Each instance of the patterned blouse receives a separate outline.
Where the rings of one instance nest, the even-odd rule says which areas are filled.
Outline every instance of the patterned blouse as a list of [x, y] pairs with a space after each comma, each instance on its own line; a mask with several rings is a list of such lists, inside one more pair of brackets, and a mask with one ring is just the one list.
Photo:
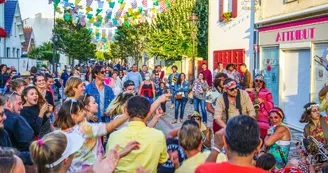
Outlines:
[[96, 162], [97, 155], [101, 153], [104, 153], [104, 149], [100, 137], [106, 135], [107, 133], [106, 128], [106, 124], [104, 123], [90, 123], [86, 121], [85, 121], [81, 123], [68, 130], [65, 131], [68, 133], [75, 133], [81, 135], [85, 140], [80, 150], [75, 153], [71, 166], [68, 171], [69, 172], [79, 171], [80, 170], [85, 169], [92, 165]]
[[[326, 146], [326, 142], [324, 138], [324, 133], [321, 125], [319, 125], [315, 128], [314, 128], [310, 126], [309, 133], [309, 135], [314, 137], [318, 142], [320, 142]], [[311, 142], [309, 148], [310, 153], [314, 156], [319, 152], [319, 150], [317, 146], [314, 142]], [[323, 165], [323, 163], [316, 163], [315, 168], [316, 172], [320, 172], [321, 168]]]

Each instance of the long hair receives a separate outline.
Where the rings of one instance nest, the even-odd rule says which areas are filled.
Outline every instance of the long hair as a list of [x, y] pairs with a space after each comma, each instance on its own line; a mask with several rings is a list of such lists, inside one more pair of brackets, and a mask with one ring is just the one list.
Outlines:
[[[67, 141], [66, 137], [63, 133], [53, 132], [48, 134], [47, 134], [41, 139], [32, 143], [30, 147], [30, 152], [31, 158], [36, 165], [38, 173], [58, 172], [61, 166], [61, 164], [56, 165], [52, 168], [46, 168], [45, 165], [48, 164], [54, 163], [56, 161], [61, 157], [65, 150], [67, 145]], [[40, 143], [40, 140], [42, 140], [42, 143]]]
[[121, 92], [121, 93], [117, 95], [113, 101], [111, 102], [106, 111], [106, 115], [110, 115], [111, 116], [116, 115], [120, 115], [124, 113], [124, 109], [126, 108], [128, 99], [132, 97], [134, 95], [131, 93], [125, 92]]
[[299, 122], [304, 123], [308, 123], [312, 121], [311, 114], [312, 108], [310, 108], [311, 106], [316, 105], [318, 104], [314, 102], [310, 102], [310, 103], [305, 104], [303, 108], [304, 110], [304, 111], [299, 121]]
[[183, 80], [186, 80], [186, 75], [184, 73], [180, 73], [178, 78], [177, 83], [178, 84], [182, 85], [182, 83], [181, 76], [184, 75], [185, 79]]
[[40, 92], [36, 86], [30, 85], [32, 86], [27, 86], [23, 91], [21, 95], [22, 101], [23, 106], [27, 101], [24, 97], [27, 96], [28, 92], [32, 89], [35, 89], [37, 91], [38, 97], [38, 101], [37, 105], [38, 105], [40, 109], [46, 102], [47, 104], [47, 102], [44, 97], [42, 93]]
[[72, 114], [76, 114], [82, 109], [84, 109], [84, 107], [82, 103], [73, 99], [69, 99], [64, 102], [60, 108], [54, 122], [54, 127], [58, 128], [63, 130], [68, 129], [76, 125], [72, 117]]

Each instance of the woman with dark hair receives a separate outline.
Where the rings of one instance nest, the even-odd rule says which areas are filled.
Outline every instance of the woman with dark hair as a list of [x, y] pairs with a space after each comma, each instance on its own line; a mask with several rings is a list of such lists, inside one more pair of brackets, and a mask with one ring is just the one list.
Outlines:
[[55, 106], [54, 103], [54, 97], [52, 93], [48, 90], [48, 86], [46, 80], [47, 82], [45, 75], [43, 74], [36, 74], [33, 80], [33, 84], [36, 86], [47, 102], [48, 103], [52, 105], [53, 107]]
[[189, 83], [186, 79], [186, 77], [184, 73], [181, 73], [179, 76], [177, 83], [175, 85], [174, 95], [175, 101], [175, 120], [171, 123], [173, 124], [177, 123], [179, 115], [179, 107], [180, 109], [180, 121], [182, 124], [183, 120], [184, 112], [186, 104], [188, 100], [187, 96], [188, 96], [189, 87]]
[[36, 86], [27, 86], [23, 91], [21, 96], [22, 98], [22, 102], [23, 108], [20, 112], [21, 116], [24, 117], [29, 124], [32, 128], [34, 132], [34, 139], [43, 138], [41, 137], [50, 132], [50, 124], [49, 117], [53, 111], [53, 109], [52, 105], [48, 104], [47, 102]]
[[253, 88], [250, 88], [246, 89], [251, 99], [254, 106], [255, 112], [257, 117], [257, 121], [259, 125], [260, 129], [261, 138], [263, 141], [265, 137], [270, 126], [269, 123], [269, 117], [268, 119], [269, 112], [274, 106], [273, 99], [271, 91], [265, 88], [266, 84], [264, 80], [264, 76], [260, 74], [257, 74], [254, 79], [253, 85]]
[[261, 151], [259, 152], [263, 152], [266, 151], [274, 156], [276, 160], [276, 164], [275, 168], [278, 169], [285, 167], [288, 162], [288, 156], [290, 148], [291, 142], [291, 136], [289, 128], [285, 125], [283, 123], [285, 116], [283, 112], [280, 108], [275, 107], [270, 111], [269, 115], [270, 123], [271, 125], [267, 135], [264, 140], [264, 144]]
[[201, 107], [202, 117], [202, 119], [204, 124], [207, 125], [207, 115], [205, 102], [206, 98], [206, 93], [209, 89], [209, 86], [206, 81], [204, 77], [204, 73], [202, 72], [200, 72], [197, 79], [194, 81], [192, 89], [193, 95], [194, 111], [199, 112], [199, 103]]
[[[301, 123], [307, 123], [304, 128], [304, 137], [310, 139], [308, 138], [312, 137], [319, 142], [320, 142], [324, 145], [327, 150], [328, 148], [327, 146], [328, 142], [328, 119], [326, 116], [322, 116], [320, 113], [319, 107], [320, 107], [317, 103], [313, 102], [305, 104], [304, 107], [304, 111], [300, 120]], [[307, 147], [307, 151], [314, 156], [319, 153], [318, 146], [312, 141], [314, 140], [309, 140], [311, 141], [309, 146]], [[319, 172], [320, 171], [322, 166], [323, 166], [323, 163], [316, 163], [315, 170]], [[319, 161], [320, 162], [319, 158], [315, 158]]]
[[9, 75], [7, 72], [7, 66], [5, 64], [1, 64], [0, 67], [0, 71], [1, 69], [0, 74], [0, 95], [3, 95], [5, 93], [6, 89], [6, 83], [10, 76]]

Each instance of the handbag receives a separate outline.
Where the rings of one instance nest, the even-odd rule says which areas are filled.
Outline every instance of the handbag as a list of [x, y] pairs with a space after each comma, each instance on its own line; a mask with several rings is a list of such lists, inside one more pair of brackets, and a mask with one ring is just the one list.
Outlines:
[[174, 98], [176, 100], [181, 100], [182, 99], [182, 95], [183, 94], [179, 93], [175, 95]]

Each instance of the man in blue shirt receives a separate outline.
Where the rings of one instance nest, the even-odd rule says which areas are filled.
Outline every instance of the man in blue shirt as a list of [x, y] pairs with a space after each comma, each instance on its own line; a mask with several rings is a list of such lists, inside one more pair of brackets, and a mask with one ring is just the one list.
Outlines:
[[176, 84], [179, 77], [179, 73], [177, 71], [178, 67], [175, 65], [173, 65], [171, 69], [172, 69], [172, 72], [168, 77], [170, 88], [170, 93], [172, 94], [171, 99], [171, 108], [174, 108], [175, 102], [174, 95], [175, 89], [174, 91], [175, 85]]
[[127, 80], [132, 80], [134, 82], [135, 86], [135, 93], [137, 93], [139, 89], [140, 83], [142, 82], [142, 78], [140, 74], [137, 70], [137, 67], [134, 63], [132, 66], [132, 71], [130, 71], [127, 75]]
[[105, 77], [105, 73], [106, 73], [105, 69], [100, 66], [95, 66], [92, 71], [92, 76], [95, 80], [88, 85], [87, 85], [85, 90], [84, 92], [89, 94], [93, 96], [95, 98], [96, 102], [98, 105], [98, 111], [96, 115], [98, 118], [98, 122], [108, 122], [110, 121], [110, 117], [105, 115], [105, 111], [110, 103], [114, 98], [114, 94], [111, 88], [108, 86], [104, 84]]

